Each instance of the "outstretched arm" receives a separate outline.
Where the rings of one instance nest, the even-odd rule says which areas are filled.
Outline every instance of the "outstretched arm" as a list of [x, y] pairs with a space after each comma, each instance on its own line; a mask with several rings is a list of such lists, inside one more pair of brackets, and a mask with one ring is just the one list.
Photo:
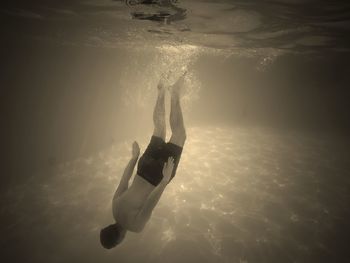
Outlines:
[[142, 208], [136, 217], [136, 223], [139, 227], [143, 228], [146, 223], [151, 215], [153, 210], [157, 204], [165, 188], [169, 181], [170, 181], [172, 172], [174, 167], [174, 161], [173, 157], [169, 157], [168, 162], [164, 164], [163, 171], [163, 178], [162, 180], [155, 188], [150, 194], [146, 200]]
[[119, 184], [113, 198], [114, 199], [118, 198], [124, 191], [128, 189], [128, 183], [133, 173], [134, 168], [137, 162], [139, 156], [140, 150], [138, 143], [135, 141], [132, 146], [132, 156], [125, 169]]

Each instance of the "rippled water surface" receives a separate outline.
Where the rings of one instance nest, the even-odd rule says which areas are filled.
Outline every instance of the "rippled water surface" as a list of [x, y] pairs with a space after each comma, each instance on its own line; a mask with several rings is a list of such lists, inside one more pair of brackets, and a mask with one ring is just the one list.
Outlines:
[[[349, 30], [350, 6], [347, 1], [324, 1], [310, 0], [302, 1], [288, 0], [266, 1], [230, 1], [226, 0], [214, 1], [201, 1], [197, 0], [179, 1], [174, 5], [169, 5], [165, 0], [163, 4], [127, 6], [123, 0], [118, 1], [106, 0], [86, 0], [84, 1], [52, 1], [48, 2], [40, 1], [34, 1], [30, 4], [14, 5], [5, 5], [0, 9], [1, 15], [11, 27], [8, 33], [18, 35], [22, 33], [35, 39], [40, 39], [44, 41], [54, 41], [67, 45], [81, 45], [107, 47], [114, 47], [127, 44], [136, 47], [170, 42], [174, 44], [184, 43], [202, 46], [228, 49], [241, 48], [275, 48], [283, 50], [312, 52], [316, 48], [344, 51], [349, 49], [347, 34]], [[181, 18], [176, 17], [167, 21], [159, 21], [132, 19], [132, 13], [139, 13], [152, 15], [161, 12], [171, 15], [181, 12]]]

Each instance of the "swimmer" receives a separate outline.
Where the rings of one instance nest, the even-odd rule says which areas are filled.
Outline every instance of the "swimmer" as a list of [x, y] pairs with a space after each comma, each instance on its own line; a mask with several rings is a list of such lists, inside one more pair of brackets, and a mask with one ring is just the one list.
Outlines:
[[[135, 141], [132, 146], [132, 156], [125, 169], [112, 201], [112, 209], [115, 222], [101, 230], [100, 235], [100, 240], [103, 247], [107, 249], [111, 249], [121, 243], [125, 237], [127, 230], [138, 233], [143, 230], [168, 183], [172, 180], [175, 175], [186, 139], [186, 134], [180, 102], [181, 98], [181, 92], [184, 82], [186, 72], [171, 86], [167, 87], [165, 84], [165, 75], [160, 80], [158, 86], [158, 94], [153, 113], [154, 130], [149, 143], [145, 151], [138, 161], [140, 150], [138, 143]], [[165, 96], [168, 90], [171, 95], [170, 125], [172, 133], [170, 140], [166, 143]], [[131, 185], [129, 187], [129, 180], [133, 173], [136, 162], [137, 164], [137, 172]]]

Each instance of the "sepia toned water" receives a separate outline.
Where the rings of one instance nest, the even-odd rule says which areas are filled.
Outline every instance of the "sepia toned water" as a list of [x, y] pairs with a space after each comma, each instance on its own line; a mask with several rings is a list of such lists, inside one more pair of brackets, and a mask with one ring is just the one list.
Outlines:
[[[6, 138], [0, 201], [1, 262], [74, 262], [217, 263], [346, 262], [349, 241], [350, 159], [350, 117], [348, 107], [350, 5], [345, 1], [194, 1], [179, 1], [175, 6], [126, 6], [125, 1], [88, 0], [84, 1], [34, 1], [30, 4], [19, 1], [4, 4], [0, 9], [0, 17], [4, 19], [2, 57], [4, 82], [1, 86], [1, 111], [5, 113], [2, 122], [1, 137]], [[176, 176], [166, 189], [142, 233], [128, 233], [123, 243], [111, 250], [102, 249], [99, 239], [100, 229], [112, 222], [112, 198], [130, 156], [133, 141], [138, 141], [142, 154], [149, 142], [153, 131], [152, 113], [156, 97], [156, 87], [161, 75], [171, 70], [168, 84], [172, 84], [184, 71], [188, 70], [182, 101], [187, 138]], [[167, 21], [132, 19], [132, 13], [152, 14], [160, 11], [169, 13]], [[166, 111], [168, 117], [170, 105], [166, 98]], [[185, 10], [186, 16], [172, 16]], [[171, 135], [168, 123], [167, 138]]]
[[[88, 262], [143, 262], [323, 262], [323, 258], [339, 258], [336, 252], [346, 248], [339, 236], [347, 238], [343, 232], [349, 215], [347, 199], [349, 195], [349, 145], [340, 138], [335, 142], [327, 136], [253, 128], [249, 129], [205, 126], [188, 128], [188, 137], [176, 177], [165, 191], [149, 222], [141, 234], [129, 233], [121, 246], [106, 252], [99, 244], [99, 228], [112, 222], [111, 201], [116, 187], [131, 153], [131, 140], [106, 148], [95, 154], [59, 165], [51, 177], [33, 177], [2, 194], [2, 212], [10, 215], [8, 225], [2, 225], [2, 247], [10, 247], [4, 250], [5, 255], [16, 258], [14, 248], [19, 247], [21, 257], [30, 257], [27, 262], [70, 262], [83, 259]], [[147, 145], [149, 137], [141, 137], [139, 141], [142, 152]]]

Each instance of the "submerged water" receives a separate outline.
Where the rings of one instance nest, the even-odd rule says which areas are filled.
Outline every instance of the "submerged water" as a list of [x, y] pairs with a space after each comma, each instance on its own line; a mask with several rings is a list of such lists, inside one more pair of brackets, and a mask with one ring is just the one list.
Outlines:
[[[253, 128], [249, 129], [205, 126], [188, 128], [188, 138], [176, 177], [165, 191], [149, 222], [141, 234], [128, 233], [126, 240], [116, 249], [107, 252], [99, 246], [99, 229], [112, 222], [111, 199], [130, 154], [131, 140], [108, 147], [95, 154], [58, 165], [50, 177], [33, 177], [4, 192], [1, 201], [2, 213], [9, 215], [7, 224], [2, 226], [2, 245], [4, 254], [12, 258], [26, 258], [26, 262], [71, 262], [82, 259], [88, 262], [194, 262], [320, 262], [340, 260], [347, 247], [345, 230], [349, 216], [348, 200], [350, 187], [349, 172], [349, 143], [341, 137], [335, 139], [321, 134], [301, 134], [297, 132], [282, 132], [269, 129]], [[140, 145], [144, 150], [150, 138], [142, 137]], [[17, 248], [21, 248], [21, 254], [16, 254]]]
[[[9, 129], [7, 158], [10, 168], [4, 172], [4, 181], [11, 181], [0, 193], [1, 215], [1, 262], [241, 262], [346, 262], [350, 191], [350, 168], [348, 96], [349, 71], [348, 58], [349, 4], [341, 1], [179, 1], [178, 6], [186, 10], [186, 17], [168, 22], [132, 19], [131, 12], [174, 12], [169, 6], [143, 6], [129, 7], [122, 1], [92, 1], [59, 1], [7, 4], [0, 8], [1, 17], [6, 21], [3, 46], [5, 79], [2, 106], [5, 110]], [[167, 188], [142, 234], [128, 233], [124, 242], [113, 250], [104, 250], [99, 243], [99, 230], [112, 222], [111, 203], [113, 194], [130, 155], [132, 141], [137, 139], [143, 152], [149, 141], [152, 129], [151, 113], [154, 105], [155, 88], [161, 74], [172, 69], [171, 84], [184, 70], [188, 70], [182, 103], [188, 137], [175, 178]]]

